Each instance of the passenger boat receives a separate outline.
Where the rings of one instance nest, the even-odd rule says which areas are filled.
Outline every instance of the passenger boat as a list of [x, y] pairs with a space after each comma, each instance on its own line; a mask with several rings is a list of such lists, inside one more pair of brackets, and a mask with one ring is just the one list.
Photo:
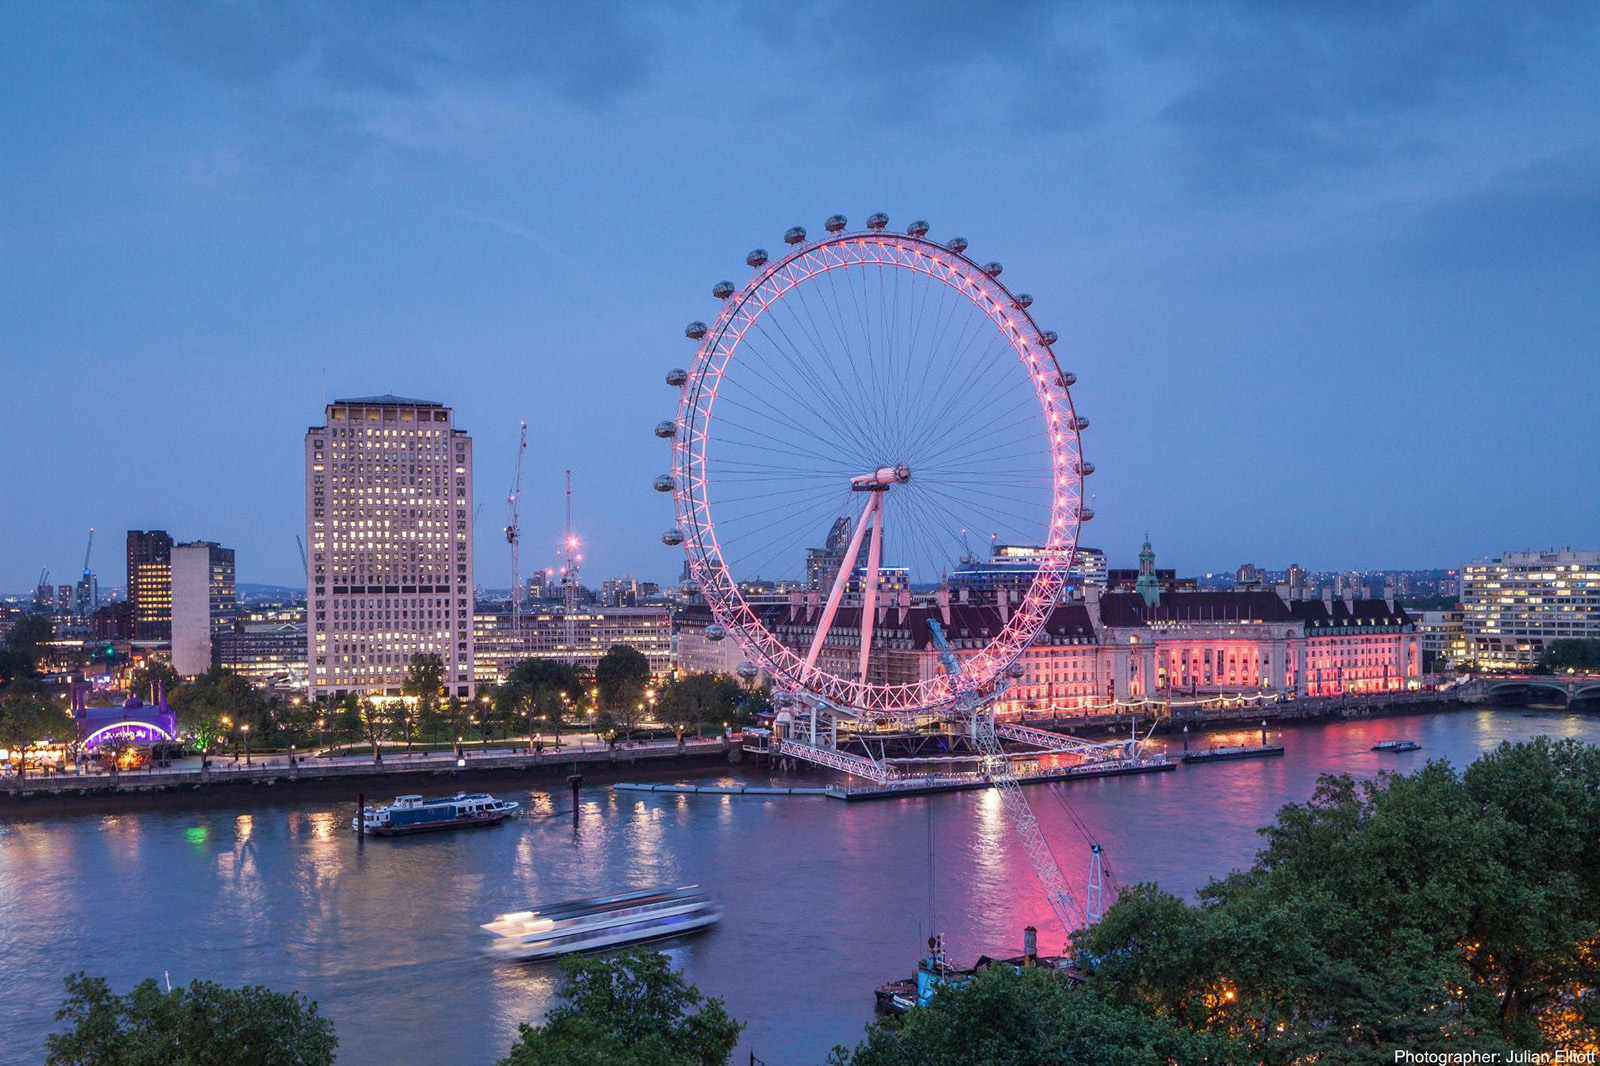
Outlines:
[[404, 835], [461, 828], [499, 825], [514, 815], [521, 805], [513, 801], [502, 801], [488, 794], [459, 793], [452, 797], [426, 799], [420, 795], [399, 796], [388, 806], [367, 806], [352, 822], [352, 830], [360, 830], [364, 821], [364, 832], [382, 836]]
[[485, 951], [493, 956], [514, 960], [550, 959], [569, 954], [593, 952], [638, 943], [675, 937], [707, 927], [720, 920], [720, 912], [695, 885], [676, 889], [657, 889], [571, 901], [501, 915], [480, 927], [494, 938]]
[[1419, 750], [1421, 745], [1417, 742], [1406, 740], [1390, 740], [1380, 742], [1374, 745], [1371, 750], [1381, 752], [1406, 752]]

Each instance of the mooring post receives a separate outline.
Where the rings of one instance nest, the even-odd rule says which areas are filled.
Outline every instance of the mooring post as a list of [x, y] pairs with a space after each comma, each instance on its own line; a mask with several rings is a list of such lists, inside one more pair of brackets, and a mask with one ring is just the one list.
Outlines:
[[365, 810], [364, 793], [358, 793], [358, 799], [357, 826], [358, 840], [363, 840], [365, 833], [365, 821], [364, 814]]
[[1189, 749], [1189, 727], [1186, 723], [1183, 727], [1183, 749], [1186, 753]]
[[1267, 744], [1267, 722], [1264, 718], [1261, 724], [1262, 745], [1264, 748]]
[[579, 792], [583, 779], [583, 775], [575, 773], [568, 776], [571, 793], [573, 828], [577, 831], [579, 824]]

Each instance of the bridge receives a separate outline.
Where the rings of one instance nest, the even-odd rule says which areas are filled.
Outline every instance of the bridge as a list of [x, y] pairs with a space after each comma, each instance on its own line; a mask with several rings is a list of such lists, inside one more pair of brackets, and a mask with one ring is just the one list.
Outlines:
[[1600, 675], [1557, 674], [1543, 675], [1495, 675], [1478, 677], [1454, 687], [1451, 692], [1463, 701], [1474, 702], [1487, 701], [1498, 695], [1559, 695], [1568, 706], [1579, 699], [1600, 699]]

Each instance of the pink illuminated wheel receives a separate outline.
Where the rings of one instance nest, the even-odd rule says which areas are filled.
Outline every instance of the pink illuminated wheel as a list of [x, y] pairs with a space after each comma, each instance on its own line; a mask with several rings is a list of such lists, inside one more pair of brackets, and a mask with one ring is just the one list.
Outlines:
[[[968, 676], [981, 688], [991, 685], [1032, 641], [1057, 601], [1076, 548], [1080, 522], [1093, 516], [1082, 503], [1081, 429], [1068, 389], [1076, 379], [1056, 365], [1053, 334], [1039, 330], [1028, 310], [1032, 300], [1000, 284], [1001, 265], [968, 259], [965, 240], [935, 243], [920, 221], [898, 235], [876, 214], [862, 231], [848, 231], [843, 217], [831, 217], [820, 240], [796, 227], [784, 235], [790, 251], [775, 260], [759, 249], [746, 258], [754, 273], [741, 287], [724, 281], [712, 289], [722, 308], [712, 324], [691, 323], [685, 334], [699, 343], [692, 364], [667, 376], [681, 390], [677, 418], [655, 428], [673, 443], [673, 467], [655, 486], [674, 495], [677, 523], [662, 539], [685, 550], [692, 579], [716, 616], [708, 637], [731, 637], [778, 686], [852, 713], [914, 717], [947, 710], [955, 699], [944, 675], [924, 676], [914, 649], [927, 643], [898, 608], [929, 599], [949, 574], [998, 545], [1039, 546], [1038, 573], [1019, 598], [972, 631], [959, 627], [951, 634]], [[777, 591], [753, 604], [754, 588]]]

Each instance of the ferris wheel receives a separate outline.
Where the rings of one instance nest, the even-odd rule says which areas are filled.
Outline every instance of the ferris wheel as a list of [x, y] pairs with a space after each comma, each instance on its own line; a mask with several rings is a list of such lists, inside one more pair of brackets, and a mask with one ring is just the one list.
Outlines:
[[[897, 233], [876, 213], [854, 231], [843, 216], [831, 216], [817, 239], [796, 226], [783, 235], [787, 250], [775, 259], [759, 248], [745, 258], [753, 273], [742, 285], [721, 281], [711, 291], [722, 307], [712, 323], [690, 322], [685, 336], [698, 343], [692, 364], [667, 376], [681, 391], [676, 417], [655, 430], [672, 441], [672, 471], [656, 480], [656, 489], [673, 494], [677, 523], [662, 539], [685, 550], [689, 573], [715, 618], [706, 635], [736, 640], [746, 658], [741, 674], [766, 673], [780, 690], [804, 695], [848, 714], [910, 718], [948, 710], [958, 698], [949, 673], [888, 670], [871, 654], [915, 639], [889, 622], [889, 610], [936, 593], [953, 572], [1004, 544], [1030, 556], [1031, 578], [991, 621], [959, 638], [964, 684], [992, 687], [1038, 635], [1061, 593], [1083, 523], [1094, 516], [1083, 500], [1083, 478], [1094, 470], [1081, 456], [1080, 434], [1089, 423], [1075, 412], [1070, 390], [1077, 378], [1056, 363], [1056, 334], [1038, 328], [1029, 311], [1033, 298], [1002, 285], [1000, 263], [974, 261], [963, 238], [937, 243], [920, 220]], [[803, 621], [752, 601], [750, 590], [760, 582], [803, 591]]]

